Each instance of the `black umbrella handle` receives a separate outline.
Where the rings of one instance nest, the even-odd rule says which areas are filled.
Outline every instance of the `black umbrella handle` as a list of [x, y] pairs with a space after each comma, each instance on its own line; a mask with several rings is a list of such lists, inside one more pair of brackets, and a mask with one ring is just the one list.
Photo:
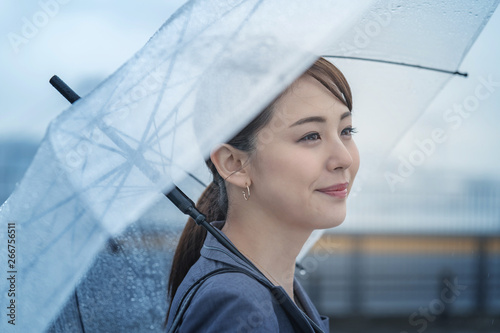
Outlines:
[[64, 97], [72, 104], [79, 99], [80, 99], [80, 96], [74, 91], [61, 79], [56, 75], [54, 75], [49, 81], [52, 86]]
[[164, 195], [183, 213], [190, 216], [197, 223], [195, 224], [201, 225], [203, 221], [206, 221], [206, 217], [196, 209], [193, 201], [176, 186], [172, 190]]
[[197, 225], [201, 225], [203, 227], [211, 234], [225, 247], [251, 267], [258, 270], [249, 259], [248, 259], [230, 242], [219, 233], [216, 228], [206, 221], [206, 217], [202, 213], [197, 210], [193, 201], [176, 186], [168, 193], [164, 195], [183, 213], [190, 216], [195, 221]]

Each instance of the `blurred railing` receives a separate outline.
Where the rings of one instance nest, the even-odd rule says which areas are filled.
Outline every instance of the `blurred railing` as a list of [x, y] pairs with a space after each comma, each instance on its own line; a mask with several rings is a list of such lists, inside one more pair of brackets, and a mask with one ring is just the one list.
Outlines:
[[346, 220], [341, 228], [353, 232], [362, 233], [381, 232], [406, 234], [414, 232], [421, 232], [441, 234], [459, 234], [473, 235], [494, 233], [500, 236], [500, 181], [493, 179], [454, 178], [450, 179], [427, 178], [422, 176], [419, 184], [408, 188], [403, 188], [393, 193], [386, 188], [386, 184], [373, 185], [370, 187], [380, 189], [376, 192], [366, 190], [357, 194], [357, 196], [348, 200], [348, 212]]
[[500, 315], [500, 237], [472, 236], [358, 235], [336, 235], [328, 234], [312, 250], [310, 255], [304, 259], [303, 264], [308, 272], [301, 280], [314, 302], [323, 313], [338, 316], [394, 317], [399, 316], [413, 317], [416, 321], [427, 309], [431, 316]]

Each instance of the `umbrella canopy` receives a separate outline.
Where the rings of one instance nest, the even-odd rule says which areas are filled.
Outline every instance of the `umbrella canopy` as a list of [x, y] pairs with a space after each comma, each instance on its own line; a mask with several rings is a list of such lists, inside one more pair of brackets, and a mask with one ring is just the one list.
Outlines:
[[[349, 18], [362, 8], [358, 4], [325, 3], [321, 1], [291, 5], [285, 1], [191, 1], [179, 10], [158, 32], [141, 51], [89, 95], [81, 99], [52, 122], [33, 162], [20, 185], [2, 207], [0, 220], [13, 223], [19, 235], [16, 239], [17, 258], [21, 258], [10, 268], [16, 283], [15, 308], [12, 313], [17, 329], [24, 331], [41, 330], [49, 324], [108, 237], [119, 232], [142, 215], [146, 209], [163, 198], [161, 193], [172, 185], [173, 180], [184, 176], [179, 170], [190, 171], [208, 154], [211, 147], [225, 140], [247, 122], [313, 62], [320, 46], [333, 36], [348, 27]], [[193, 117], [202, 117], [204, 126], [193, 127]], [[333, 10], [345, 20], [330, 20]], [[7, 294], [9, 286], [4, 279], [1, 290]], [[10, 327], [3, 320], [2, 327]]]
[[[138, 54], [88, 96], [77, 102], [52, 123], [32, 165], [17, 190], [2, 207], [0, 220], [14, 224], [19, 235], [17, 256], [24, 259], [12, 269], [23, 273], [16, 276], [19, 318], [31, 318], [17, 321], [21, 331], [43, 329], [56, 314], [109, 235], [115, 235], [148, 211], [144, 221], [160, 221], [170, 213], [161, 192], [185, 178], [187, 173], [203, 173], [200, 168], [211, 146], [227, 139], [247, 122], [310, 64], [317, 53], [387, 60], [455, 70], [499, 2], [492, 1], [478, 5], [417, 3], [405, 7], [396, 2], [353, 4], [346, 1], [291, 4], [284, 1], [237, 1], [224, 4], [193, 0], [173, 16]], [[335, 60], [352, 84], [355, 98], [355, 120], [362, 133], [358, 141], [365, 165], [375, 165], [438, 92], [450, 78], [448, 74], [354, 60]], [[389, 118], [392, 129], [381, 145], [369, 139], [390, 131], [379, 131]], [[84, 308], [91, 312], [109, 308], [109, 303], [100, 302]], [[138, 235], [143, 228], [139, 223], [127, 230]], [[136, 252], [126, 258], [146, 259], [143, 254]], [[119, 303], [124, 318], [130, 315], [124, 305]], [[193, 117], [200, 119], [204, 126], [193, 126]], [[150, 257], [143, 268], [154, 267], [154, 261]], [[137, 236], [123, 236], [122, 240], [136, 241]], [[387, 101], [374, 108], [372, 100]], [[202, 187], [192, 187], [193, 198]], [[106, 264], [110, 259], [103, 255], [99, 262]], [[133, 304], [146, 299], [130, 297]], [[352, 190], [360, 192], [362, 181]], [[127, 274], [130, 267], [128, 260], [124, 260]], [[171, 229], [178, 228], [179, 224], [168, 223]], [[2, 281], [2, 292], [10, 287]], [[83, 283], [87, 289], [92, 289], [92, 283]], [[142, 275], [134, 273], [127, 276], [137, 278]], [[153, 291], [144, 284], [145, 293]]]

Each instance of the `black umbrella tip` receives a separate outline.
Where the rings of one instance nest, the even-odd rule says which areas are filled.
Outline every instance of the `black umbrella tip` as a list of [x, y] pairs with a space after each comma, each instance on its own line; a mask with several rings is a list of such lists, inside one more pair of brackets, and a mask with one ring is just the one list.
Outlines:
[[56, 75], [54, 75], [50, 78], [49, 82], [63, 97], [71, 103], [73, 103], [81, 97], [73, 91], [65, 82]]

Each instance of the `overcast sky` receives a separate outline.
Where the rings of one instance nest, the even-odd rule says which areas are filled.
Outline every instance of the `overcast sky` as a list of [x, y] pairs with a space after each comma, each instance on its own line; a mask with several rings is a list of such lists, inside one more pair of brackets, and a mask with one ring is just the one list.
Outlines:
[[[81, 95], [85, 94], [127, 61], [134, 53], [138, 51], [176, 9], [183, 4], [185, 0], [152, 0], [144, 2], [102, 1], [89, 0], [85, 1], [51, 0], [20, 2], [0, 0], [0, 82], [2, 88], [0, 92], [0, 139], [29, 138], [40, 141], [50, 121], [69, 105], [47, 82], [53, 74], [57, 74]], [[38, 19], [40, 27], [33, 31], [29, 25]], [[53, 14], [45, 23], [43, 13]], [[44, 8], [39, 3], [49, 3], [52, 5]], [[13, 34], [24, 38], [16, 39]]]

